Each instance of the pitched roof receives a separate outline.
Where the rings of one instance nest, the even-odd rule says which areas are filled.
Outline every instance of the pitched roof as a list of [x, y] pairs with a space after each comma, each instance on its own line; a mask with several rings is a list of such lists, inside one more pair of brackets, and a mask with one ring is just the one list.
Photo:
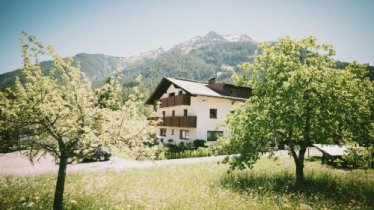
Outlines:
[[164, 77], [159, 84], [156, 89], [147, 100], [146, 103], [150, 105], [154, 103], [154, 101], [160, 98], [166, 91], [168, 87], [172, 84], [178, 88], [180, 88], [192, 95], [199, 95], [211, 97], [225, 98], [233, 100], [240, 100], [244, 101], [244, 100], [248, 99], [246, 98], [224, 95], [210, 88], [209, 88], [207, 83], [184, 79]]

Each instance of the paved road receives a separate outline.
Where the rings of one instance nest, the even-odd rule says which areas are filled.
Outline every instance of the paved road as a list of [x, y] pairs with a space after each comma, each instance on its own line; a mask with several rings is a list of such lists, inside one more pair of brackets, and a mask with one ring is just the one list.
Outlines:
[[[87, 163], [73, 164], [69, 164], [67, 170], [69, 172], [89, 171], [106, 170], [113, 170], [117, 171], [136, 168], [140, 169], [145, 168], [158, 167], [162, 166], [177, 165], [198, 163], [209, 162], [218, 162], [223, 160], [226, 156], [217, 156], [211, 157], [193, 158], [166, 160], [149, 161], [149, 160], [144, 161], [128, 160], [118, 157], [114, 156], [108, 161]], [[58, 165], [56, 165], [51, 156], [42, 157], [38, 160], [31, 164], [29, 160], [19, 152], [12, 152], [14, 153], [0, 154], [0, 175], [35, 175], [53, 173], [57, 173], [58, 169]]]
[[[196, 158], [191, 158], [167, 160], [147, 161], [126, 160], [126, 159], [114, 156], [109, 161], [88, 163], [73, 164], [69, 164], [67, 170], [69, 172], [95, 171], [102, 170], [113, 170], [117, 171], [136, 168], [138, 169], [165, 166], [189, 164], [209, 162], [218, 162], [223, 160], [226, 156], [219, 156]], [[0, 175], [35, 175], [53, 173], [57, 173], [58, 169], [58, 165], [56, 165], [51, 156], [40, 157], [40, 159], [31, 164], [29, 160], [19, 152], [12, 152], [14, 153], [0, 154]], [[287, 151], [283, 150], [284, 151], [277, 151], [276, 155], [280, 157], [289, 157]], [[315, 156], [317, 152], [313, 150]]]

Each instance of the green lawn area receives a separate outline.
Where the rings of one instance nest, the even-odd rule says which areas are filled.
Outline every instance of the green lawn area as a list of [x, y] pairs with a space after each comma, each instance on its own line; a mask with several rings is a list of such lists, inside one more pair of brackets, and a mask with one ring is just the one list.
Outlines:
[[[306, 189], [299, 191], [293, 190], [294, 168], [292, 159], [284, 158], [274, 161], [264, 158], [259, 161], [252, 171], [236, 171], [227, 175], [228, 166], [224, 164], [210, 163], [124, 171], [120, 172], [108, 171], [89, 173], [69, 173], [67, 179], [64, 204], [66, 209], [210, 209], [307, 209], [311, 207], [315, 209], [374, 209], [374, 170], [365, 171], [361, 170], [346, 171], [331, 168], [327, 166], [321, 166], [319, 161], [311, 162], [306, 161]], [[54, 186], [56, 178], [53, 174], [33, 177], [0, 177], [0, 209], [50, 209], [53, 201]]]

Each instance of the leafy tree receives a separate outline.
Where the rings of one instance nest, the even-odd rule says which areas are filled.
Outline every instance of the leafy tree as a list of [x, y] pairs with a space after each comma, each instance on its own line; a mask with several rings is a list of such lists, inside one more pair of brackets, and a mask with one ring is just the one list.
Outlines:
[[[51, 46], [46, 47], [33, 36], [25, 33], [22, 40], [22, 50], [24, 65], [22, 72], [26, 82], [22, 83], [18, 80], [15, 86], [0, 93], [0, 111], [1, 115], [0, 128], [8, 131], [16, 129], [21, 138], [22, 145], [29, 149], [27, 153], [31, 161], [40, 153], [51, 154], [59, 164], [53, 208], [58, 210], [63, 208], [63, 196], [68, 158], [77, 158], [77, 154], [87, 153], [90, 148], [105, 145], [115, 145], [125, 151], [130, 156], [151, 156], [153, 151], [144, 144], [150, 140], [151, 129], [144, 115], [139, 112], [137, 108], [141, 102], [135, 97], [118, 106], [117, 100], [112, 103], [112, 96], [104, 97], [97, 97], [92, 89], [90, 84], [81, 73], [78, 67], [73, 66], [73, 59], [62, 59]], [[50, 74], [44, 75], [40, 69], [38, 57], [44, 54], [52, 56], [53, 62]], [[104, 87], [116, 92], [113, 82]]]
[[120, 88], [118, 83], [114, 77], [110, 77], [106, 80], [105, 84], [95, 90], [95, 94], [97, 98], [97, 102], [96, 106], [100, 107], [101, 108], [108, 108], [112, 110], [118, 110], [121, 106], [120, 102], [122, 101], [121, 98], [121, 93]]
[[253, 95], [247, 101], [242, 109], [238, 109], [227, 121], [228, 125], [232, 130], [232, 135], [229, 148], [242, 155], [233, 158], [231, 162], [233, 168], [242, 168], [251, 167], [260, 157], [261, 152], [270, 152], [269, 142], [285, 141], [288, 145], [296, 167], [296, 186], [302, 186], [304, 175], [304, 156], [307, 148], [314, 143], [327, 144], [343, 144], [364, 141], [373, 145], [373, 122], [374, 116], [373, 102], [374, 83], [364, 76], [366, 67], [355, 62], [349, 65], [343, 70], [335, 69], [334, 52], [332, 45], [317, 44], [315, 38], [311, 37], [296, 41], [287, 37], [279, 39], [276, 44], [262, 43], [260, 47], [261, 53], [257, 56], [252, 64], [243, 64], [244, 74], [234, 78], [238, 85], [250, 85], [253, 89]]

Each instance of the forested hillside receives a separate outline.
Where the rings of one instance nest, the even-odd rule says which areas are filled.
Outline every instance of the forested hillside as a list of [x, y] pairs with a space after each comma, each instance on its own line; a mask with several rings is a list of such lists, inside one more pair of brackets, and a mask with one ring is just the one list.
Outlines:
[[[95, 87], [100, 86], [104, 82], [106, 78], [112, 74], [117, 74], [121, 75], [121, 82], [124, 88], [127, 89], [135, 86], [139, 86], [146, 96], [153, 90], [163, 76], [172, 77], [177, 77], [205, 81], [212, 77], [216, 77], [220, 81], [230, 82], [230, 77], [233, 71], [238, 72], [238, 65], [244, 62], [251, 62], [256, 54], [257, 43], [246, 35], [221, 35], [212, 31], [204, 36], [195, 37], [189, 40], [176, 45], [172, 48], [166, 51], [161, 48], [153, 50], [131, 57], [118, 57], [99, 54], [93, 54], [81, 53], [73, 57], [74, 61], [81, 66], [81, 69], [92, 82]], [[14, 84], [15, 77], [20, 75], [20, 69], [0, 75], [0, 89]], [[46, 61], [41, 64], [43, 70], [48, 71], [51, 66], [51, 61]], [[369, 67], [370, 72], [369, 77], [374, 79], [374, 67]], [[141, 73], [143, 79], [141, 83], [134, 79]], [[337, 62], [337, 65], [342, 68], [347, 64], [343, 62]]]

